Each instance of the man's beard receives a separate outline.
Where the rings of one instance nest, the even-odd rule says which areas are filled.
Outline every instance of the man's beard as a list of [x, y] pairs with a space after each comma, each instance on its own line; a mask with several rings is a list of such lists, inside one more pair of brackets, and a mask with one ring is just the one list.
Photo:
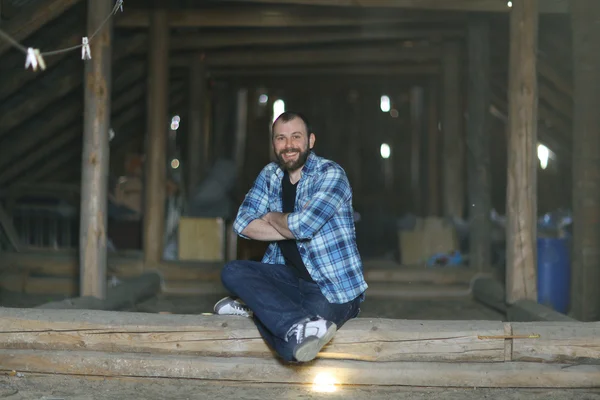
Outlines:
[[[304, 152], [299, 149], [290, 149], [284, 150], [277, 154], [276, 156], [281, 169], [286, 170], [289, 172], [297, 170], [303, 166], [306, 162], [309, 155], [310, 150], [307, 148]], [[298, 153], [298, 158], [295, 160], [285, 161], [283, 158], [283, 154], [288, 153], [286, 152]]]

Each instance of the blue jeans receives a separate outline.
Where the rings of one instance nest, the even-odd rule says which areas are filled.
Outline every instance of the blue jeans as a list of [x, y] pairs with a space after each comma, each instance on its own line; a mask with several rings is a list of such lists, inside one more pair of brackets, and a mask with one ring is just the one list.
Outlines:
[[237, 260], [227, 263], [224, 267], [221, 274], [223, 285], [235, 296], [239, 297], [252, 310], [254, 315], [253, 319], [261, 335], [270, 347], [285, 361], [294, 361], [293, 354], [293, 345], [285, 340], [286, 334], [294, 324], [308, 317], [314, 317], [318, 316], [335, 323], [339, 329], [350, 319], [356, 317], [360, 310], [360, 297], [343, 304], [330, 303], [321, 292], [317, 284], [300, 279], [290, 267], [283, 265], [275, 265], [252, 261]]

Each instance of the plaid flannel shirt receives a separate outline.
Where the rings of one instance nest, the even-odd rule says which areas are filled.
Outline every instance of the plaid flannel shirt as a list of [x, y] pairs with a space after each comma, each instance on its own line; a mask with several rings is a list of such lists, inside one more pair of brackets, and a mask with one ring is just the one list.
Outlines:
[[[359, 296], [364, 300], [364, 292], [368, 287], [364, 279], [362, 263], [356, 242], [352, 202], [352, 191], [344, 170], [335, 162], [319, 157], [311, 151], [302, 171], [302, 175], [298, 185], [294, 212], [288, 215], [288, 228], [296, 238], [296, 242], [302, 259], [313, 279], [319, 286], [325, 297], [332, 303], [344, 303], [352, 300]], [[241, 233], [254, 219], [260, 218], [268, 212], [282, 212], [282, 182], [283, 172], [277, 164], [273, 162], [263, 168], [240, 207], [233, 226], [234, 230], [241, 238], [249, 239]], [[277, 243], [273, 242], [268, 247], [261, 262], [271, 264], [285, 264], [284, 257]]]

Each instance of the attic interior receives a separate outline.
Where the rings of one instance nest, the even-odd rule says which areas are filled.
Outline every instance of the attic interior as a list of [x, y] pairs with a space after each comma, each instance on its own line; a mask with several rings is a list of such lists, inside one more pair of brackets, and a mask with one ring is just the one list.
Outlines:
[[[193, 295], [222, 293], [217, 272], [227, 259], [261, 259], [266, 244], [236, 238], [230, 228], [238, 206], [260, 170], [272, 159], [270, 124], [284, 110], [298, 110], [308, 115], [317, 138], [315, 152], [342, 165], [353, 187], [357, 241], [375, 297], [428, 299], [473, 292], [472, 278], [477, 274], [491, 274], [502, 284], [524, 274], [535, 287], [536, 238], [560, 239], [561, 265], [569, 277], [552, 307], [581, 320], [600, 320], [600, 296], [588, 289], [599, 281], [598, 255], [588, 259], [577, 254], [597, 253], [598, 228], [588, 227], [600, 200], [588, 170], [598, 163], [598, 138], [586, 130], [598, 119], [586, 104], [597, 98], [583, 78], [599, 80], [585, 68], [599, 63], [598, 56], [583, 55], [598, 39], [587, 38], [591, 22], [582, 20], [580, 32], [573, 29], [576, 16], [562, 0], [541, 1], [534, 31], [535, 106], [528, 109], [518, 86], [511, 100], [511, 74], [522, 82], [527, 79], [528, 43], [515, 45], [515, 64], [511, 73], [511, 40], [519, 41], [519, 33], [511, 32], [512, 1], [460, 2], [358, 2], [325, 0], [163, 1], [126, 0], [96, 40], [111, 38], [108, 57], [94, 65], [108, 75], [105, 88], [110, 94], [109, 152], [102, 155], [108, 176], [93, 182], [106, 182], [106, 277], [109, 285], [152, 268], [161, 270], [163, 293]], [[53, 298], [80, 297], [81, 219], [91, 175], [85, 173], [84, 118], [87, 103], [85, 63], [79, 49], [45, 56], [46, 70], [24, 69], [25, 54], [6, 41], [0, 41], [0, 220], [2, 227], [3, 290]], [[91, 31], [88, 2], [80, 0], [3, 0], [0, 28], [24, 46], [46, 52], [78, 46]], [[535, 294], [517, 285], [511, 289], [515, 297], [537, 300]], [[587, 37], [576, 49], [575, 33]], [[577, 161], [572, 154], [581, 152], [591, 153]], [[510, 108], [518, 115], [511, 127]], [[525, 142], [530, 154], [518, 147]]]

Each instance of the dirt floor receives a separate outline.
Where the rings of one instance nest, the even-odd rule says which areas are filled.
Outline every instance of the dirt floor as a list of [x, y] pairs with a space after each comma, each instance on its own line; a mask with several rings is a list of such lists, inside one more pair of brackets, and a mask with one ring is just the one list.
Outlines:
[[[569, 399], [600, 399], [600, 390], [527, 390], [505, 389], [457, 389], [390, 387], [342, 387], [331, 393], [315, 392], [311, 386], [300, 385], [252, 384], [236, 384], [229, 382], [213, 382], [178, 379], [145, 379], [136, 378], [108, 379], [100, 377], [78, 377], [54, 375], [20, 374], [16, 376], [0, 376], [0, 398], [15, 400], [27, 399], [40, 400], [175, 399], [256, 399], [264, 400], [287, 399], [367, 399], [371, 400], [386, 399], [454, 399], [458, 400], [485, 399], [532, 399], [548, 400]], [[502, 320], [504, 316], [466, 297], [451, 299], [410, 301], [402, 299], [370, 297], [363, 304], [361, 317], [377, 317], [407, 319], [429, 319]], [[222, 295], [198, 296], [183, 296], [161, 295], [138, 304], [132, 311], [151, 313], [166, 312], [177, 314], [196, 314], [212, 311], [213, 305]], [[7, 307], [31, 307], [58, 298], [46, 296], [23, 296], [17, 293], [1, 292], [0, 305]]]

